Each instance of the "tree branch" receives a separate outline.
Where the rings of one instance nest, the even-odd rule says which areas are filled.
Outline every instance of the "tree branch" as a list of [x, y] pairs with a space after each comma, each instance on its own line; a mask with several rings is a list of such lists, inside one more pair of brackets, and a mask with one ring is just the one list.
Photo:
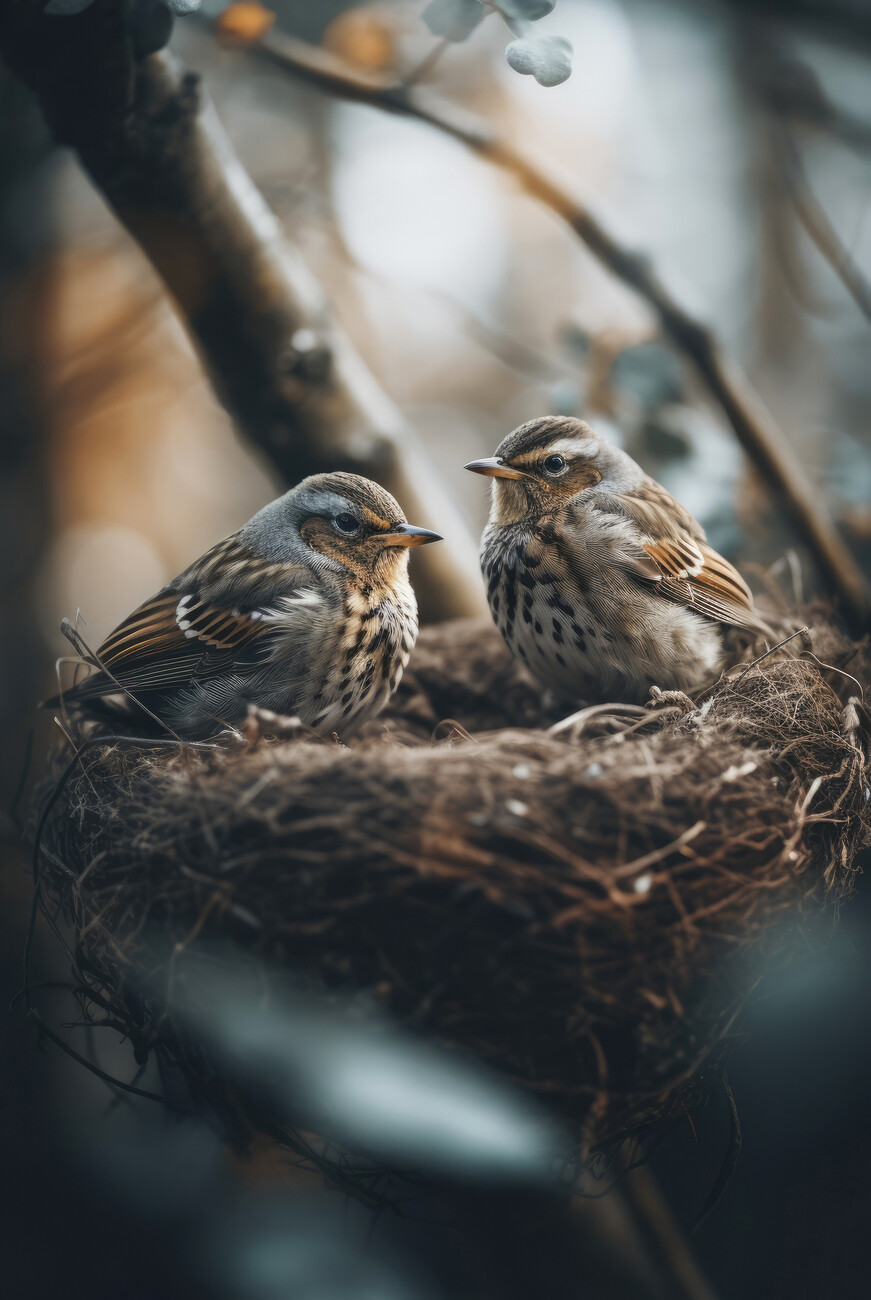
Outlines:
[[45, 15], [41, 0], [4, 0], [0, 7], [0, 51], [5, 62], [35, 93], [56, 139], [76, 150], [89, 175], [162, 276], [201, 350], [219, 392], [243, 429], [290, 481], [321, 470], [345, 468], [377, 479], [398, 497], [411, 519], [443, 531], [447, 543], [422, 551], [416, 584], [425, 618], [477, 613], [484, 609], [476, 546], [450, 495], [442, 488], [417, 435], [378, 384], [333, 318], [321, 289], [298, 254], [283, 239], [281, 227], [240, 162], [196, 74], [186, 71], [171, 54], [152, 50], [163, 42], [143, 21], [150, 16], [163, 20], [166, 11], [149, 0], [98, 0], [75, 18]]
[[825, 210], [810, 187], [799, 149], [787, 129], [778, 124], [776, 130], [778, 151], [787, 191], [797, 216], [806, 232], [831, 267], [866, 318], [871, 320], [871, 285], [842, 241]]
[[833, 101], [814, 72], [807, 64], [788, 56], [779, 46], [768, 30], [761, 30], [755, 22], [751, 27], [752, 39], [756, 43], [747, 65], [754, 83], [754, 89], [772, 114], [785, 120], [799, 120], [816, 129], [827, 133], [851, 148], [862, 151], [871, 149], [871, 122], [847, 111]]
[[848, 613], [861, 622], [867, 615], [867, 593], [863, 577], [849, 550], [818, 503], [818, 495], [797, 462], [784, 435], [738, 367], [724, 355], [713, 333], [675, 301], [646, 257], [623, 246], [589, 210], [566, 183], [549, 175], [543, 167], [494, 134], [485, 122], [420, 90], [362, 73], [326, 52], [273, 31], [257, 47], [261, 55], [300, 79], [341, 98], [421, 121], [447, 134], [513, 176], [520, 186], [559, 215], [600, 261], [650, 305], [666, 334], [691, 362], [731, 424], [746, 453], [775, 492]]
[[857, 148], [871, 148], [871, 125], [845, 112], [833, 103], [813, 70], [806, 64], [786, 53], [769, 27], [756, 21], [745, 21], [736, 28], [736, 64], [740, 77], [769, 117], [776, 163], [782, 175], [785, 189], [800, 222], [820, 253], [828, 262], [865, 316], [871, 320], [871, 286], [839, 236], [827, 213], [809, 184], [800, 149], [790, 126], [796, 119], [813, 128], [826, 131], [842, 142]]

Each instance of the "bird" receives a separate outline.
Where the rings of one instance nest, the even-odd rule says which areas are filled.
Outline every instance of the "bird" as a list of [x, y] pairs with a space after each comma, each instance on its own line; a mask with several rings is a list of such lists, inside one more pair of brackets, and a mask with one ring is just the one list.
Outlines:
[[381, 710], [397, 686], [418, 634], [417, 604], [408, 576], [408, 549], [441, 540], [440, 534], [409, 524], [395, 499], [376, 483], [346, 472], [312, 475], [259, 511], [244, 526], [216, 544], [117, 626], [96, 651], [98, 670], [63, 695], [63, 703], [76, 709], [155, 720], [183, 739], [203, 739], [239, 726], [252, 706], [297, 719], [320, 733], [346, 729]]
[[577, 418], [552, 416], [533, 419], [519, 426], [501, 442], [494, 457], [469, 462], [464, 468], [493, 479], [490, 514], [482, 538], [481, 561], [491, 613], [510, 650], [538, 680], [560, 698], [587, 700], [596, 698], [644, 704], [654, 688], [692, 693], [716, 681], [726, 662], [731, 628], [774, 643], [775, 634], [757, 611], [749, 587], [734, 567], [708, 545], [703, 529], [694, 516], [622, 450]]

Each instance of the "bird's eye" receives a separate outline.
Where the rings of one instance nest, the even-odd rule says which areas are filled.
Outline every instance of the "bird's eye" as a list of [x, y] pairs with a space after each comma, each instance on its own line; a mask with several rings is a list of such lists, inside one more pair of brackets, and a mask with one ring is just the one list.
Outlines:
[[558, 454], [554, 454], [547, 457], [544, 461], [544, 467], [545, 471], [548, 475], [555, 476], [561, 474], [566, 467], [567, 462], [563, 456]]
[[333, 521], [335, 528], [341, 533], [345, 535], [352, 535], [358, 532], [360, 528], [360, 524], [357, 518], [349, 512], [337, 514]]

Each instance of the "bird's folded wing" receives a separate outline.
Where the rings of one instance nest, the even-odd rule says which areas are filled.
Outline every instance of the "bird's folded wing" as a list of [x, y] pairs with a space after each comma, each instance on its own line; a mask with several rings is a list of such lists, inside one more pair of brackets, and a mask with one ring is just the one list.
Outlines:
[[[205, 679], [268, 652], [279, 627], [287, 630], [294, 602], [305, 582], [303, 571], [294, 566], [268, 565], [249, 554], [234, 538], [232, 545], [221, 543], [183, 574], [171, 587], [165, 588], [129, 615], [101, 645], [96, 655], [105, 671], [82, 682], [75, 692], [79, 697], [108, 694], [119, 685], [128, 691], [158, 691]], [[254, 603], [265, 594], [270, 598], [267, 603]]]
[[237, 659], [244, 648], [263, 635], [268, 626], [254, 610], [243, 613], [205, 604], [195, 595], [160, 594], [139, 608], [113, 632], [98, 652], [98, 657], [109, 676], [131, 691], [159, 689], [181, 685], [195, 678], [204, 678], [226, 669]]
[[755, 610], [750, 589], [735, 568], [707, 544], [702, 530], [695, 519], [659, 485], [651, 483], [637, 494], [620, 495], [619, 502], [639, 529], [643, 566], [652, 559], [657, 575], [637, 570], [640, 576], [655, 581], [657, 592], [676, 603], [684, 604], [710, 619], [772, 635], [771, 631]]

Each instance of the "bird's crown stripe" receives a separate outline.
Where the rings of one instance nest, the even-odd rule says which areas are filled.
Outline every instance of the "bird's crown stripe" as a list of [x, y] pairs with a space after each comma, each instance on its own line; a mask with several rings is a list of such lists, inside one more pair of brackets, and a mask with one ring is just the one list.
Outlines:
[[563, 437], [548, 443], [541, 450], [546, 449], [549, 454], [561, 454], [568, 457], [590, 458], [596, 453], [597, 445], [595, 438], [573, 437]]

